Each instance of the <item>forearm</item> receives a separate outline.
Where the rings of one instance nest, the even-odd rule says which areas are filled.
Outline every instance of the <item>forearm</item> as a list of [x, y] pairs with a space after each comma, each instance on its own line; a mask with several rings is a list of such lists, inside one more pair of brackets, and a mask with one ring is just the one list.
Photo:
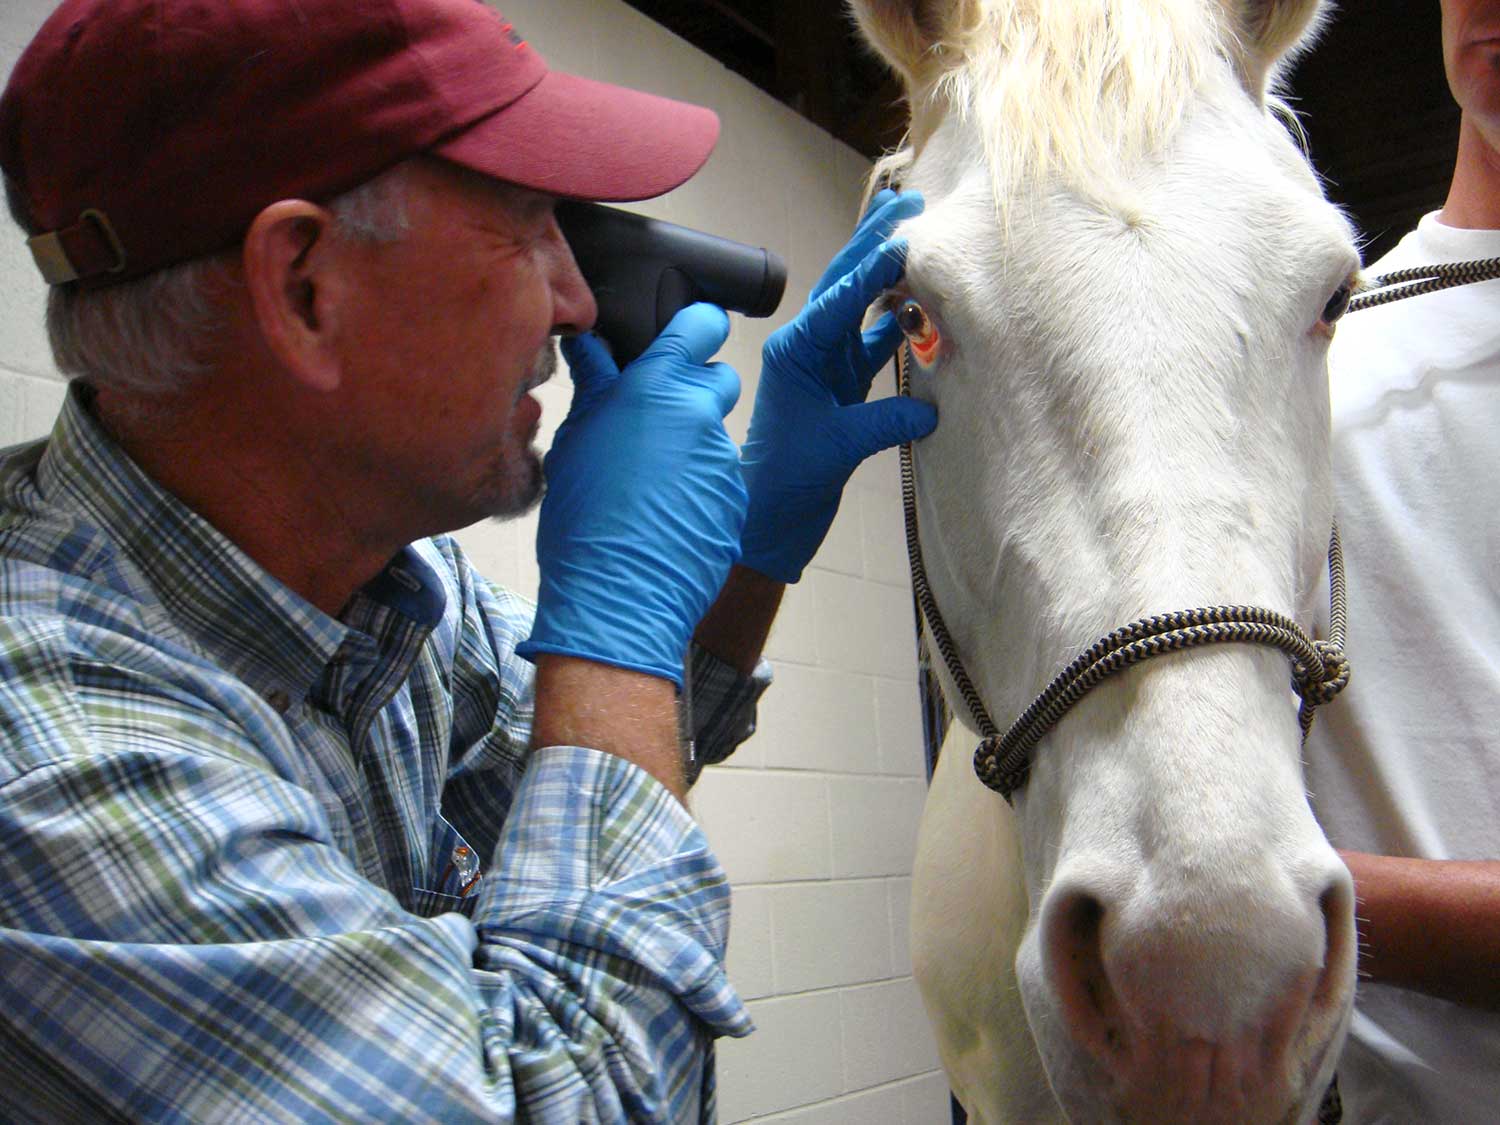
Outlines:
[[685, 799], [686, 785], [676, 714], [677, 702], [675, 686], [666, 679], [587, 660], [551, 654], [537, 656], [536, 703], [533, 744], [538, 747], [558, 745], [579, 746], [610, 753], [638, 765], [661, 783], [681, 801]]
[[[536, 716], [532, 741], [535, 746], [576, 745], [607, 752], [634, 762], [664, 784], [678, 799], [684, 799], [689, 783], [677, 714], [677, 697], [670, 681], [600, 663], [553, 654], [537, 655]], [[734, 566], [693, 637], [698, 645], [746, 678], [755, 672], [786, 586], [743, 566]], [[744, 735], [731, 735], [720, 752], [705, 744], [701, 748], [713, 762], [727, 755]], [[710, 729], [721, 734], [724, 716], [710, 710]], [[696, 729], [697, 715], [687, 720]]]
[[1491, 1010], [1500, 1008], [1500, 861], [1437, 861], [1341, 852], [1355, 880], [1360, 941], [1360, 974], [1364, 978]]
[[694, 638], [701, 647], [747, 676], [754, 671], [766, 643], [785, 590], [785, 584], [744, 566], [735, 564], [718, 596], [698, 625]]
[[[151, 812], [199, 814], [142, 818], [160, 850], [151, 864], [132, 864], [141, 831], [86, 808], [66, 818], [88, 859], [72, 865], [68, 892], [19, 896], [0, 907], [0, 1020], [10, 1023], [12, 1054], [46, 1061], [21, 1085], [0, 1091], [0, 1120], [31, 1119], [38, 1105], [66, 1107], [76, 1120], [153, 1119], [159, 1106], [191, 1120], [598, 1120], [623, 1103], [639, 1107], [632, 1121], [697, 1121], [706, 1042], [714, 1034], [744, 1034], [749, 1023], [721, 970], [729, 895], [721, 871], [688, 816], [660, 787], [606, 755], [562, 748], [534, 755], [501, 846], [471, 901], [472, 922], [449, 907], [432, 918], [404, 912], [389, 891], [360, 879], [343, 857], [305, 831], [315, 802], [291, 785], [210, 761], [150, 791], [128, 791]], [[75, 935], [56, 932], [59, 900], [80, 919], [79, 903], [108, 904]], [[11, 806], [0, 790], [0, 823], [26, 803], [26, 783]], [[67, 1011], [50, 1011], [37, 997], [68, 995]], [[433, 870], [416, 874], [419, 885], [438, 886]], [[69, 770], [79, 792], [92, 774]], [[590, 1065], [608, 1054], [620, 1065]]]

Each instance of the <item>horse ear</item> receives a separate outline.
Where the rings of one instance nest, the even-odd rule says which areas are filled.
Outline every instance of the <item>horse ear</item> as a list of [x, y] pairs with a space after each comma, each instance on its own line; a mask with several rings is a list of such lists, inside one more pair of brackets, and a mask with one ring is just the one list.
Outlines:
[[1327, 0], [1222, 0], [1237, 34], [1238, 60], [1243, 79], [1252, 96], [1263, 100], [1269, 88], [1273, 87], [1280, 74], [1315, 37], [1331, 8]]
[[849, 0], [849, 5], [865, 39], [903, 79], [909, 96], [925, 89], [946, 70], [958, 63], [965, 34], [978, 24], [980, 16], [980, 0]]

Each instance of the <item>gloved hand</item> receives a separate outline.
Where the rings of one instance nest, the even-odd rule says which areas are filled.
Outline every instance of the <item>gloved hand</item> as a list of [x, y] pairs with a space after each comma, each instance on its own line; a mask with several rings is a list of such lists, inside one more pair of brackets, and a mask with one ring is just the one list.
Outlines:
[[864, 402], [875, 375], [892, 357], [902, 335], [893, 315], [887, 312], [868, 332], [861, 332], [862, 319], [873, 300], [903, 276], [906, 244], [884, 241], [897, 222], [920, 212], [924, 203], [919, 193], [878, 192], [851, 239], [837, 255], [810, 294], [809, 303], [795, 319], [772, 335], [763, 349], [763, 367], [741, 466], [750, 497], [740, 562], [780, 582], [796, 582], [827, 534], [849, 476], [864, 458], [880, 450], [927, 435], [937, 424], [932, 405], [904, 397]]
[[694, 628], [720, 590], [738, 553], [746, 500], [735, 447], [722, 422], [739, 396], [739, 376], [725, 363], [706, 363], [728, 337], [728, 315], [711, 304], [694, 304], [678, 313], [649, 348], [621, 372], [596, 336], [580, 336], [561, 343], [576, 386], [571, 407], [544, 462], [547, 490], [540, 512], [537, 547], [541, 579], [534, 630], [517, 652], [528, 659], [547, 652], [580, 657], [671, 679], [681, 688], [684, 658]]

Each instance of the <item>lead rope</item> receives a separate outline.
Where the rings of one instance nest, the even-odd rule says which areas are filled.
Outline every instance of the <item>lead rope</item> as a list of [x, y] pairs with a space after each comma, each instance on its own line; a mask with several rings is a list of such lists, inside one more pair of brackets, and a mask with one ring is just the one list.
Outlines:
[[[965, 669], [926, 578], [918, 534], [913, 460], [910, 442], [901, 446], [901, 476], [908, 555], [915, 597], [930, 634], [983, 740], [974, 755], [974, 768], [981, 781], [1009, 801], [1028, 777], [1033, 746], [1086, 694], [1106, 678], [1153, 657], [1216, 643], [1254, 643], [1277, 647], [1293, 661], [1292, 685], [1301, 698], [1299, 718], [1305, 740], [1317, 707], [1333, 699], [1349, 681], [1349, 663], [1342, 653], [1347, 615], [1342, 557], [1336, 527], [1330, 540], [1331, 636], [1327, 641], [1313, 641], [1295, 621], [1273, 611], [1247, 606], [1215, 606], [1146, 617], [1114, 631], [1093, 644], [1058, 675], [1002, 736], [990, 716]], [[909, 395], [909, 357], [904, 347], [897, 355], [898, 393]]]
[[1402, 299], [1465, 284], [1500, 278], [1500, 257], [1404, 269], [1377, 276], [1369, 285], [1350, 300], [1347, 311], [1355, 312]]
[[[981, 781], [1009, 801], [1028, 777], [1033, 747], [1085, 694], [1108, 677], [1152, 657], [1217, 643], [1251, 643], [1275, 646], [1292, 660], [1292, 687], [1300, 697], [1299, 722], [1305, 743], [1317, 708], [1333, 699], [1348, 683], [1351, 669], [1343, 650], [1347, 627], [1347, 596], [1342, 552], [1336, 523], [1332, 528], [1328, 554], [1330, 582], [1330, 638], [1314, 642], [1296, 622], [1274, 611], [1246, 606], [1216, 606], [1151, 616], [1117, 629], [1092, 645], [1059, 674], [1002, 736], [963, 666], [928, 583], [918, 533], [912, 446], [907, 442], [900, 447], [902, 494], [909, 566], [918, 609], [982, 740], [974, 755], [974, 768]], [[1351, 312], [1460, 285], [1500, 278], [1500, 257], [1399, 270], [1376, 277], [1368, 288], [1349, 302]], [[898, 394], [909, 395], [909, 349], [904, 345], [896, 355]]]

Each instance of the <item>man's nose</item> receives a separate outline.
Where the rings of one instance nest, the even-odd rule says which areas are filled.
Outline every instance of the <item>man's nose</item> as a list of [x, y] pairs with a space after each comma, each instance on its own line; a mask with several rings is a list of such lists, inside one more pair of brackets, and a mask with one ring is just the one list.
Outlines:
[[554, 295], [554, 331], [562, 335], [588, 332], [596, 322], [598, 310], [594, 296], [580, 270], [571, 250], [554, 217], [551, 234], [554, 251], [550, 281]]

